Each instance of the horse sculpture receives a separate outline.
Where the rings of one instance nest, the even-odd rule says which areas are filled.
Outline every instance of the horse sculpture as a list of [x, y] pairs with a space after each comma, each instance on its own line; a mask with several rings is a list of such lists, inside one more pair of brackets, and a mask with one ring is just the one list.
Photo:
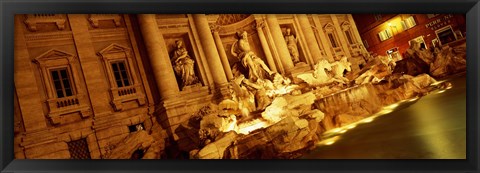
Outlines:
[[350, 81], [348, 79], [344, 77], [344, 72], [346, 69], [349, 73], [351, 70], [351, 64], [348, 60], [347, 57], [344, 56], [340, 61], [335, 62], [331, 65], [333, 68], [334, 78], [335, 78], [339, 80], [344, 84], [348, 82]]
[[325, 70], [330, 71], [332, 71], [332, 64], [331, 64], [326, 60], [322, 60], [316, 64], [314, 68], [315, 68], [314, 72], [312, 73], [306, 73], [298, 75], [297, 78], [298, 78], [304, 81], [311, 86], [317, 86], [329, 84], [336, 81], [337, 82], [344, 82], [338, 79], [334, 78], [333, 78], [328, 75]]

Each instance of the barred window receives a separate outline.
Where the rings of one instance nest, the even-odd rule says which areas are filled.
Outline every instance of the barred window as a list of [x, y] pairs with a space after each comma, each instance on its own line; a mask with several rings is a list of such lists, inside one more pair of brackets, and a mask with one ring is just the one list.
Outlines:
[[71, 159], [91, 159], [90, 154], [89, 148], [85, 138], [81, 138], [83, 139], [73, 141], [66, 143], [68, 144], [68, 148], [71, 156]]

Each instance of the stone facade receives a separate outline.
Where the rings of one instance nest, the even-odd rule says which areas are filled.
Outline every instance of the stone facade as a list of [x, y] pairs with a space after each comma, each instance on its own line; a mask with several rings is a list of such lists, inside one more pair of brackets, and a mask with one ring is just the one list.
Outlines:
[[[111, 147], [123, 141], [129, 141], [144, 148], [152, 143], [149, 135], [156, 141], [162, 141], [165, 145], [156, 144], [162, 152], [165, 147], [172, 147], [182, 142], [182, 128], [177, 128], [199, 109], [211, 103], [217, 103], [228, 94], [227, 84], [233, 77], [231, 67], [240, 60], [231, 53], [232, 46], [236, 39], [237, 32], [246, 31], [253, 51], [264, 61], [272, 71], [288, 76], [293, 76], [298, 73], [313, 70], [315, 64], [322, 60], [337, 61], [346, 56], [352, 64], [352, 70], [359, 70], [359, 66], [365, 63], [362, 57], [363, 45], [355, 23], [350, 14], [294, 14], [270, 15], [252, 14], [182, 14], [166, 15], [144, 14], [134, 15], [112, 14], [31, 14], [15, 16], [15, 99], [15, 159], [49, 158], [53, 159], [86, 158], [97, 159], [119, 157], [123, 154], [111, 153]], [[194, 63], [193, 70], [198, 78], [198, 85], [182, 86], [182, 80], [174, 71], [171, 58], [177, 40], [183, 41], [186, 51]], [[287, 27], [298, 40], [299, 63], [293, 63], [284, 37]], [[137, 133], [150, 141], [140, 142], [124, 140], [130, 136], [138, 136], [135, 131], [144, 130], [149, 133]], [[74, 150], [88, 151], [89, 155], [73, 154]], [[149, 158], [160, 158], [160, 156], [149, 156]]]

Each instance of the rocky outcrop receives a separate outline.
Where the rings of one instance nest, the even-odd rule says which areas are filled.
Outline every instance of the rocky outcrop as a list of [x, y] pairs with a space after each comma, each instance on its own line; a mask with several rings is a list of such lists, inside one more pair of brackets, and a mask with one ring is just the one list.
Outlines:
[[221, 138], [220, 139], [215, 141], [208, 144], [196, 153], [193, 157], [194, 158], [209, 159], [219, 159], [223, 158], [224, 153], [227, 147], [228, 147], [233, 144], [234, 140], [236, 140], [237, 134], [236, 132], [232, 131], [228, 133], [227, 133]]
[[[311, 109], [316, 96], [311, 93], [307, 93], [301, 95], [277, 97], [273, 102], [259, 118], [273, 124], [252, 131], [246, 134], [240, 134], [232, 130], [226, 133], [220, 132], [212, 142], [207, 144], [202, 148], [191, 152], [191, 158], [202, 159], [210, 159], [265, 158], [275, 158], [288, 157], [293, 153], [313, 145], [318, 139], [318, 134], [323, 131], [318, 127], [324, 116], [323, 112], [315, 109]], [[201, 122], [201, 127], [205, 128], [225, 125], [224, 118], [209, 115], [204, 117]], [[254, 126], [255, 124], [249, 124]]]

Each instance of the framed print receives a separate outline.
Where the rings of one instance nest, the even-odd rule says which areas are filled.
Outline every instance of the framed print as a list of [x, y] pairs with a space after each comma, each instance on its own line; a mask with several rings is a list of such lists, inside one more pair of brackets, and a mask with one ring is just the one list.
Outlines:
[[293, 172], [326, 171], [404, 171], [408, 170], [427, 171], [450, 170], [460, 172], [478, 171], [478, 119], [477, 114], [478, 90], [475, 80], [478, 76], [478, 50], [471, 49], [478, 46], [478, 2], [402, 2], [393, 0], [389, 2], [325, 1], [303, 2], [223, 2], [219, 1], [179, 2], [156, 1], [148, 2], [36, 2], [10, 1], [2, 2], [2, 80], [2, 146], [2, 172], [43, 171], [59, 172], [63, 171], [164, 172], [223, 172], [288, 171]]

